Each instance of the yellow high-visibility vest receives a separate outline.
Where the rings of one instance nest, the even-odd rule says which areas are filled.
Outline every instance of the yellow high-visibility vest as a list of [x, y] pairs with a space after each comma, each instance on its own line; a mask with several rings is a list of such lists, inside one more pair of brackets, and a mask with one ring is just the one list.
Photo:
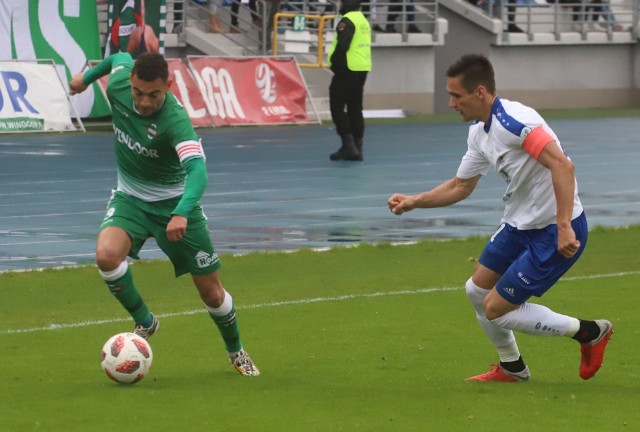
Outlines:
[[[348, 19], [355, 25], [355, 32], [349, 48], [346, 55], [348, 68], [352, 71], [371, 71], [372, 67], [371, 56], [371, 30], [369, 22], [361, 11], [352, 11], [345, 14], [343, 17]], [[337, 35], [333, 41], [328, 54], [329, 65], [331, 66], [331, 58], [337, 44]]]

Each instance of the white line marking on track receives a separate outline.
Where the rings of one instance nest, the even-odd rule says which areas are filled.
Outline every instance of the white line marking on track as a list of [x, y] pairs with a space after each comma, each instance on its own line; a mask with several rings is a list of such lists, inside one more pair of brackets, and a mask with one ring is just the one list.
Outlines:
[[[257, 309], [305, 304], [332, 302], [354, 299], [419, 294], [426, 294], [462, 290], [462, 286], [458, 287], [447, 287], [425, 288], [413, 290], [406, 290], [357, 294], [350, 294], [332, 297], [323, 297], [304, 299], [281, 301], [237, 306], [237, 310], [253, 309]], [[85, 321], [75, 323], [51, 324], [45, 327], [36, 327], [20, 329], [9, 329], [0, 331], [0, 335], [7, 334], [36, 333], [36, 332], [85, 327], [106, 324], [121, 322], [131, 322], [131, 317], [100, 320]], [[559, 282], [566, 282], [584, 280], [621, 277], [640, 274], [640, 270], [604, 274], [568, 277], [560, 280]], [[161, 314], [156, 315], [160, 318], [195, 315], [195, 314], [206, 313], [205, 308], [201, 309]]]

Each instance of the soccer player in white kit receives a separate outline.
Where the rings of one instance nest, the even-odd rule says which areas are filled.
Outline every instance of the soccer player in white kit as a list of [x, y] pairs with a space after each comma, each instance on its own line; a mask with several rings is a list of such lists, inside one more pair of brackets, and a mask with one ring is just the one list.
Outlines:
[[579, 342], [581, 351], [579, 374], [585, 380], [594, 376], [601, 366], [606, 346], [613, 332], [613, 325], [608, 320], [582, 320], [557, 313], [544, 306], [526, 302], [532, 296], [540, 297], [577, 261], [587, 243], [587, 222], [578, 196], [573, 164], [564, 152], [556, 135], [537, 112], [528, 106], [497, 97], [493, 67], [487, 57], [468, 53], [447, 69], [447, 90], [450, 96], [449, 106], [460, 113], [464, 121], [474, 121], [469, 130], [468, 147], [455, 176], [433, 189], [416, 195], [393, 194], [388, 200], [388, 207], [396, 216], [417, 208], [445, 207], [465, 199], [473, 192], [480, 178], [491, 168], [508, 184], [504, 196], [505, 208], [500, 227], [488, 242], [471, 277], [466, 283], [466, 293], [474, 308], [480, 325], [496, 349], [500, 360], [491, 371], [466, 379], [470, 381], [520, 382], [529, 380], [530, 372], [518, 349], [513, 330], [537, 336], [567, 336]]

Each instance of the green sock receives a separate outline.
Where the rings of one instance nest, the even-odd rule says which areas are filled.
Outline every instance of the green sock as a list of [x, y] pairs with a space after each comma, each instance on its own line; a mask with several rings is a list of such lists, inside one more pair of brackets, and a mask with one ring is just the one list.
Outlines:
[[233, 353], [238, 352], [242, 350], [242, 344], [240, 339], [238, 322], [237, 321], [235, 308], [233, 304], [231, 296], [225, 292], [225, 299], [222, 305], [218, 308], [207, 307], [210, 316], [213, 320], [218, 328], [225, 344], [227, 351]]
[[[115, 271], [105, 273], [101, 271], [101, 274], [110, 291], [128, 312], [132, 317], [137, 325], [142, 325], [145, 327], [151, 327], [153, 320], [153, 316], [144, 302], [134, 283], [131, 271], [125, 261], [123, 267], [122, 263]], [[115, 279], [110, 278], [115, 277]]]

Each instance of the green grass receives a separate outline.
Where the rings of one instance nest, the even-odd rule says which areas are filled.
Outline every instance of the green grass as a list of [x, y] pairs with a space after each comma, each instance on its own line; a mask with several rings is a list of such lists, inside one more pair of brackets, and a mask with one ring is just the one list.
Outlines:
[[487, 239], [475, 238], [443, 242], [427, 241], [411, 246], [365, 245], [322, 252], [273, 253], [223, 257], [222, 279], [236, 300], [244, 343], [262, 372], [259, 378], [238, 377], [228, 363], [217, 331], [203, 310], [188, 277], [175, 279], [167, 262], [139, 262], [132, 269], [145, 299], [162, 320], [162, 331], [151, 340], [155, 359], [149, 377], [132, 387], [111, 382], [99, 367], [100, 346], [113, 334], [131, 329], [131, 321], [107, 291], [93, 267], [0, 274], [0, 431], [216, 431], [220, 430], [257, 431], [640, 431], [638, 343], [640, 319], [637, 309], [640, 271], [636, 245], [640, 244], [640, 226], [623, 229], [594, 229], [585, 254], [571, 272], [544, 296], [543, 303], [560, 313], [587, 318], [605, 317], [613, 321], [616, 330], [602, 370], [589, 382], [578, 378], [579, 345], [565, 338], [518, 336], [519, 346], [532, 371], [532, 382], [517, 385], [465, 383], [462, 378], [485, 371], [498, 358], [478, 326], [462, 287]]

